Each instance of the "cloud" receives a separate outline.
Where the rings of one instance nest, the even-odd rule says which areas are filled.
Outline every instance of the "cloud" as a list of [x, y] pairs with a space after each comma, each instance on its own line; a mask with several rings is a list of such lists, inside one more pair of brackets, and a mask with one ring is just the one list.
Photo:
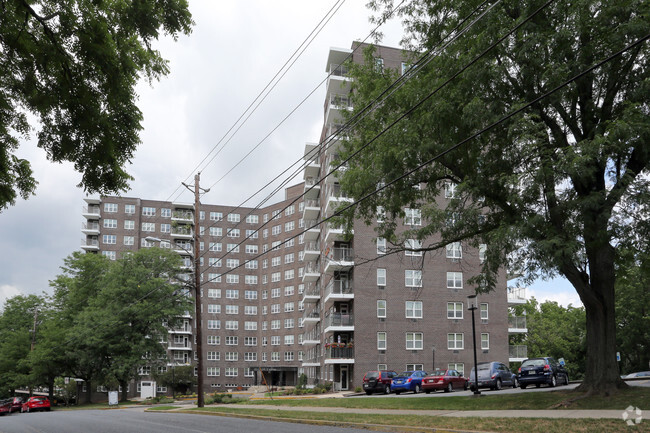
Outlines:
[[5, 301], [15, 296], [22, 295], [21, 291], [17, 288], [13, 286], [7, 285], [0, 285], [0, 309], [4, 309]]
[[571, 305], [574, 307], [582, 307], [583, 305], [577, 293], [575, 290], [557, 291], [547, 289], [542, 286], [539, 286], [535, 288], [528, 288], [527, 293], [528, 297], [530, 298], [534, 297], [539, 303], [543, 303], [547, 301], [557, 302], [560, 306], [567, 307]]

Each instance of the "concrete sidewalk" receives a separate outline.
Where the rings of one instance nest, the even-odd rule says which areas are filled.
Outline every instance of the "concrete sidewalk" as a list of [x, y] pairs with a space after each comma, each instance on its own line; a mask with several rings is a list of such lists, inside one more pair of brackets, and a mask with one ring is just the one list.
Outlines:
[[[620, 410], [569, 410], [565, 409], [551, 410], [470, 410], [466, 411], [450, 410], [421, 410], [389, 409], [371, 409], [328, 407], [300, 407], [265, 405], [247, 405], [235, 404], [223, 406], [234, 409], [263, 409], [280, 411], [350, 413], [385, 415], [410, 415], [456, 417], [486, 417], [509, 418], [535, 418], [558, 419], [577, 419], [581, 418], [592, 419], [622, 419], [624, 411]], [[641, 414], [643, 420], [650, 420], [650, 411]], [[637, 413], [629, 413], [628, 418], [637, 418]]]

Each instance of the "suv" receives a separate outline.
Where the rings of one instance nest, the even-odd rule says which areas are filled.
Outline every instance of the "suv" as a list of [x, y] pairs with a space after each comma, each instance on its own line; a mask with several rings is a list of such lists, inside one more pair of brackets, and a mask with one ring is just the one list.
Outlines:
[[[512, 373], [506, 365], [500, 362], [487, 362], [478, 364], [478, 388], [489, 388], [495, 390], [499, 390], [504, 386], [510, 386], [514, 388], [518, 387], [518, 382], [516, 374]], [[476, 386], [475, 369], [472, 368], [469, 379], [469, 386], [472, 391], [475, 391]]]
[[374, 392], [381, 392], [389, 395], [391, 391], [392, 378], [398, 375], [396, 372], [391, 370], [376, 370], [374, 371], [369, 371], [364, 375], [363, 382], [363, 389], [368, 396]]
[[518, 380], [521, 388], [524, 389], [529, 385], [534, 384], [538, 387], [542, 384], [547, 384], [552, 387], [558, 384], [568, 385], [569, 381], [568, 374], [563, 365], [551, 357], [527, 358], [521, 365], [518, 371]]

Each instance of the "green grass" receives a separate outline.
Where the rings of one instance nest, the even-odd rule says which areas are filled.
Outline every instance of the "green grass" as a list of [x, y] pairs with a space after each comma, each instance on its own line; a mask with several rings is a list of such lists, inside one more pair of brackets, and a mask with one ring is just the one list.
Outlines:
[[250, 404], [256, 404], [311, 407], [330, 407], [388, 409], [432, 410], [496, 410], [547, 409], [618, 409], [623, 410], [631, 405], [646, 410], [650, 410], [650, 389], [643, 387], [632, 387], [608, 397], [595, 396], [583, 398], [583, 394], [575, 391], [563, 390], [529, 393], [500, 394], [496, 392], [485, 392], [483, 397], [478, 398], [470, 396], [454, 396], [441, 398], [435, 396], [419, 398], [381, 398], [377, 397], [306, 399], [251, 401]]
[[163, 405], [165, 406], [160, 406], [152, 407], [145, 410], [149, 411], [153, 411], [168, 410], [172, 410], [182, 408], [179, 406]]
[[[289, 421], [362, 428], [370, 430], [393, 431], [418, 431], [417, 428], [427, 428], [483, 431], [517, 433], [524, 431], [528, 433], [564, 433], [568, 432], [587, 433], [630, 432], [628, 433], [650, 432], [650, 424], [646, 421], [637, 426], [629, 427], [622, 420], [608, 419], [541, 419], [519, 418], [480, 418], [476, 417], [462, 418], [403, 415], [349, 414], [314, 412], [282, 411], [267, 409], [239, 409], [223, 407], [208, 407], [190, 410], [217, 415], [221, 414], [225, 415], [269, 418], [279, 421]], [[410, 430], [406, 427], [416, 427]]]
[[82, 403], [78, 405], [74, 405], [65, 407], [56, 407], [57, 410], [76, 410], [99, 409], [106, 409], [120, 407], [137, 405], [140, 402], [130, 401], [124, 402], [119, 402], [118, 406], [109, 406], [108, 402], [96, 403]]

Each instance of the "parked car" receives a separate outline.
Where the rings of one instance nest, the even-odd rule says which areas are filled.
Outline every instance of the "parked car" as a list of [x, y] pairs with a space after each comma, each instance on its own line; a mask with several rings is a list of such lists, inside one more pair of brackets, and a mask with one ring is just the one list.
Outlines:
[[41, 396], [34, 396], [28, 398], [22, 405], [21, 412], [26, 412], [28, 413], [34, 411], [50, 411], [50, 403], [47, 397]]
[[467, 378], [462, 375], [463, 374], [455, 370], [436, 370], [422, 379], [422, 390], [428, 394], [432, 391], [443, 390], [446, 392], [450, 392], [454, 389], [462, 389], [467, 390], [468, 388]]
[[422, 381], [424, 377], [428, 375], [425, 371], [405, 371], [393, 378], [392, 383], [392, 390], [394, 393], [399, 395], [402, 392], [406, 392], [411, 391], [415, 393], [419, 393], [421, 389], [422, 385]]
[[645, 377], [650, 378], [650, 371], [645, 371], [643, 372], [635, 372], [624, 376], [625, 379], [640, 378], [641, 378]]
[[373, 371], [369, 371], [364, 375], [363, 382], [363, 389], [366, 394], [369, 395], [376, 392], [381, 392], [390, 395], [392, 383], [392, 379], [397, 376], [397, 372], [390, 370], [375, 370]]
[[[489, 388], [495, 390], [500, 390], [504, 386], [510, 386], [514, 388], [518, 387], [518, 382], [517, 375], [510, 370], [504, 363], [498, 362], [486, 362], [477, 364], [478, 372], [478, 388]], [[476, 390], [475, 368], [472, 368], [469, 378], [469, 386], [472, 391]]]
[[19, 412], [21, 409], [23, 402], [23, 401], [22, 397], [14, 397], [10, 400], [12, 400], [11, 412]]
[[5, 400], [0, 400], [0, 415], [7, 415], [11, 414], [11, 404], [12, 400], [10, 399], [3, 399]]
[[547, 384], [552, 387], [561, 384], [568, 385], [569, 381], [568, 373], [562, 365], [552, 357], [527, 358], [521, 365], [519, 369], [517, 378], [522, 389], [524, 389], [529, 385], [535, 384], [538, 388], [542, 384]]

